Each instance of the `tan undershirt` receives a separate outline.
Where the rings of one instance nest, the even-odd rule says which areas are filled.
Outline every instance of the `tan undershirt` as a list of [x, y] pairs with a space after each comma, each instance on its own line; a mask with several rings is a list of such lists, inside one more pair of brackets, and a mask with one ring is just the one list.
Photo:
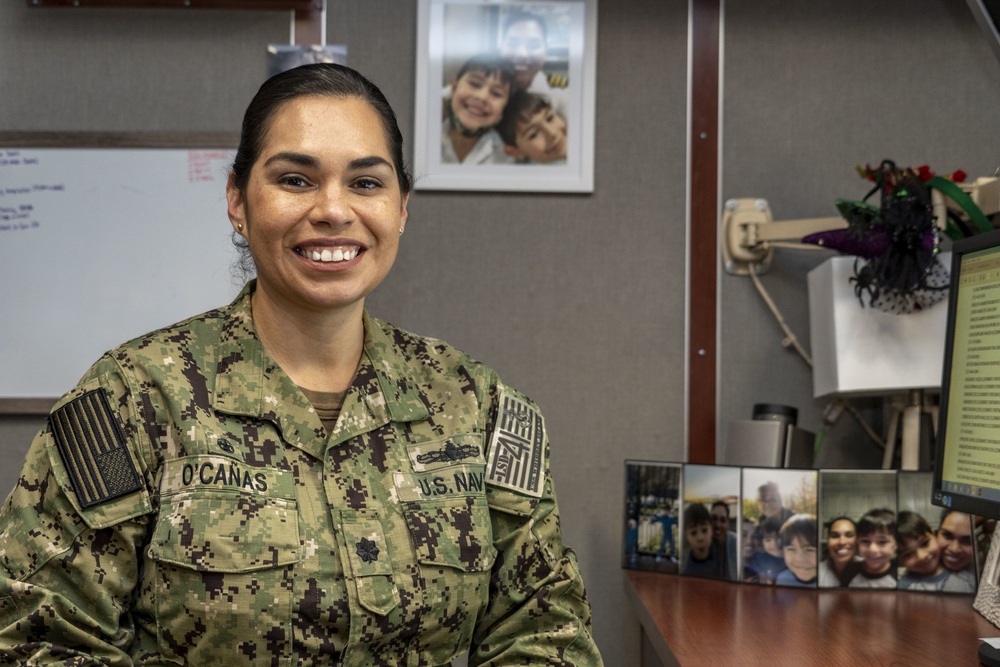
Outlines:
[[328, 434], [332, 433], [342, 408], [345, 397], [348, 391], [347, 389], [340, 392], [327, 392], [310, 390], [303, 387], [299, 387], [300, 389], [313, 406], [324, 427]]

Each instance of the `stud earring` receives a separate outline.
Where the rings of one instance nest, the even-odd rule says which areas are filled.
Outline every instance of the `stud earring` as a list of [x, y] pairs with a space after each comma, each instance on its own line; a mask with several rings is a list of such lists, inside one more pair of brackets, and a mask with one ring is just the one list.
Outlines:
[[402, 236], [404, 232], [404, 227], [402, 226], [400, 226], [399, 231], [399, 235]]
[[237, 227], [238, 231], [242, 232], [243, 228], [243, 223], [238, 223]]

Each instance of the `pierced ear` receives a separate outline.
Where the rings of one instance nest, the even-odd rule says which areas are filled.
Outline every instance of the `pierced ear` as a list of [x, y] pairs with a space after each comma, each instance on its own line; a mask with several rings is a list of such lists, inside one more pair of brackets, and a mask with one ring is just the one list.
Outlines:
[[402, 199], [401, 215], [399, 230], [401, 236], [403, 232], [408, 219], [408, 209], [407, 209], [409, 194], [405, 194]]
[[235, 176], [233, 172], [230, 172], [226, 187], [227, 211], [231, 224], [236, 232], [242, 236], [246, 237], [246, 205], [244, 192], [235, 185]]

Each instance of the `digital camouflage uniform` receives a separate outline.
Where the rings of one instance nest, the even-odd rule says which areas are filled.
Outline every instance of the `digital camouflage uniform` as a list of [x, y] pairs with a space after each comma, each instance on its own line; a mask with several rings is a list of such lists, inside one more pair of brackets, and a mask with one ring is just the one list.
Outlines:
[[134, 665], [445, 665], [468, 649], [471, 665], [602, 665], [590, 633], [590, 612], [574, 554], [562, 545], [542, 418], [533, 404], [500, 382], [494, 372], [440, 341], [418, 337], [365, 315], [365, 356], [329, 438], [307, 398], [266, 354], [254, 332], [250, 311], [251, 283], [231, 305], [131, 341], [101, 358], [57, 405], [29, 450], [20, 480], [0, 513], [0, 664]]

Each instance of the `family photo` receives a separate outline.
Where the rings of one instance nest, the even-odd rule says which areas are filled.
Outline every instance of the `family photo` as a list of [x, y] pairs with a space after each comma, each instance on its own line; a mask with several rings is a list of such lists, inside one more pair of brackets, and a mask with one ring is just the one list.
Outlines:
[[925, 492], [932, 472], [900, 472], [898, 485], [899, 515], [897, 520], [898, 586], [899, 590], [970, 594], [976, 591], [996, 521], [933, 505]]
[[740, 469], [736, 467], [701, 465], [687, 465], [684, 470], [684, 507], [682, 520], [684, 560], [682, 574], [739, 582], [738, 528], [740, 489]]
[[742, 520], [744, 524], [743, 561], [743, 580], [750, 583], [812, 588], [816, 588], [818, 563], [817, 494], [817, 470], [767, 469], [747, 468], [743, 470], [743, 487]]
[[[566, 6], [527, 7], [535, 11], [527, 11], [523, 5], [484, 8], [453, 5], [445, 9], [446, 29], [453, 24], [467, 25], [469, 16], [484, 27], [485, 43], [470, 44], [457, 29], [446, 31], [445, 69], [442, 94], [443, 104], [441, 136], [441, 162], [464, 164], [564, 164], [567, 156], [567, 128], [565, 96], [569, 85], [568, 64], [568, 34], [572, 26]], [[499, 25], [499, 31], [489, 29], [490, 25]]]
[[442, 189], [587, 190], [593, 151], [593, 70], [586, 67], [585, 46], [593, 27], [588, 3], [562, 0], [542, 2], [469, 2], [465, 0], [423, 0], [425, 46], [418, 46], [418, 111], [415, 153], [415, 186]]
[[820, 588], [896, 588], [897, 584], [897, 508], [897, 489], [896, 474], [891, 471], [822, 471], [820, 478], [822, 532], [823, 536], [818, 579]]

